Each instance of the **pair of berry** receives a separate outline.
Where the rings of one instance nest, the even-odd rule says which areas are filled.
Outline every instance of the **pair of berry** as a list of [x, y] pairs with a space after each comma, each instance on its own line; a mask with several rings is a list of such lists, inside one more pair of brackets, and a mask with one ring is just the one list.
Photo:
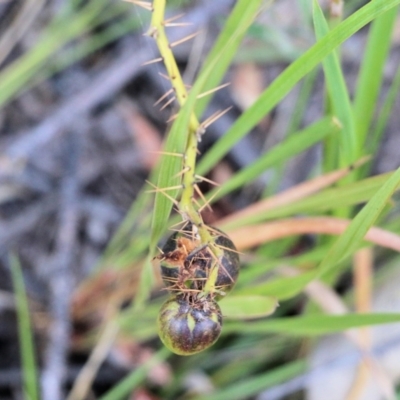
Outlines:
[[162, 250], [162, 254], [157, 257], [160, 262], [162, 279], [172, 295], [161, 307], [158, 318], [158, 333], [165, 346], [175, 353], [181, 355], [191, 355], [204, 350], [216, 342], [221, 332], [222, 324], [222, 313], [217, 301], [232, 289], [238, 277], [240, 265], [238, 253], [232, 241], [220, 230], [210, 227], [205, 227], [210, 235], [211, 241], [206, 243], [202, 242], [197, 227], [188, 221], [184, 227], [170, 236]]

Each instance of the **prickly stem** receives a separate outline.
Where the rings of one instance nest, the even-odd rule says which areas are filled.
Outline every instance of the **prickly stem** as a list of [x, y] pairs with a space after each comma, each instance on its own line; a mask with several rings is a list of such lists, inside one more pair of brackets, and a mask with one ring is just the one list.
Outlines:
[[[187, 139], [183, 161], [182, 187], [183, 187], [179, 204], [179, 209], [184, 218], [189, 221], [197, 227], [198, 233], [203, 243], [209, 243], [210, 250], [217, 258], [221, 256], [222, 252], [213, 242], [213, 237], [206, 228], [200, 214], [193, 203], [196, 180], [195, 175], [198, 140], [197, 135], [200, 129], [200, 124], [196, 116], [191, 114], [187, 135]], [[148, 35], [154, 38], [164, 63], [178, 102], [182, 106], [185, 102], [188, 96], [187, 90], [182, 78], [165, 31], [165, 23], [164, 19], [166, 0], [153, 0], [153, 12], [150, 29], [148, 31]], [[210, 274], [210, 281], [207, 287], [207, 291], [213, 292], [215, 287], [214, 274]]]

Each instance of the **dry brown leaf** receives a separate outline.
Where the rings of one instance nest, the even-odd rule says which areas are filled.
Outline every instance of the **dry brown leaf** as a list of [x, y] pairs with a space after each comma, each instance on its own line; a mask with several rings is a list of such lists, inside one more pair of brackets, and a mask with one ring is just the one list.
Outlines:
[[238, 220], [254, 216], [281, 206], [295, 202], [321, 190], [322, 189], [327, 187], [338, 181], [347, 175], [355, 168], [363, 164], [371, 158], [368, 156], [361, 159], [350, 168], [348, 167], [323, 175], [298, 185], [274, 196], [260, 201], [223, 219], [219, 221], [219, 225], [235, 224]]
[[[294, 235], [309, 234], [320, 234], [339, 235], [343, 233], [350, 223], [350, 220], [331, 217], [306, 217], [302, 218], [283, 219], [279, 221], [255, 225], [248, 226], [229, 231], [229, 234], [239, 251], [254, 247], [267, 242]], [[365, 236], [365, 240], [396, 251], [400, 251], [400, 236], [393, 233], [377, 227], [371, 227]]]

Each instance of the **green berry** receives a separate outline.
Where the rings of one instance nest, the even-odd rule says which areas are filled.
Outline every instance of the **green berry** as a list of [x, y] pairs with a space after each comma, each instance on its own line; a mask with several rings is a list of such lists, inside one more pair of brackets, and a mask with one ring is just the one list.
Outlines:
[[202, 351], [208, 348], [215, 343], [220, 335], [222, 326], [222, 317], [219, 305], [213, 300], [206, 298], [198, 299], [192, 296], [185, 294], [179, 294], [166, 301], [161, 307], [158, 318], [158, 330], [160, 338], [166, 347], [176, 354], [185, 356], [194, 354]]

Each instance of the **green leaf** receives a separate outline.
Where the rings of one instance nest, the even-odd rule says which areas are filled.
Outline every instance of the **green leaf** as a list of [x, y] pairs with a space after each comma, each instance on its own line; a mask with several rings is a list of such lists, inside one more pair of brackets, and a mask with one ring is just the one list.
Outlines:
[[220, 400], [233, 399], [237, 400], [244, 399], [248, 399], [259, 393], [261, 391], [278, 384], [285, 382], [299, 374], [305, 370], [306, 366], [304, 361], [300, 360], [289, 363], [279, 367], [260, 375], [249, 377], [241, 381], [222, 389], [217, 389], [215, 393], [210, 393], [206, 395], [198, 397], [195, 397], [195, 400]]
[[[217, 77], [223, 74], [236, 51], [237, 47], [247, 28], [254, 18], [259, 1], [255, 1], [250, 8], [247, 0], [240, 0], [237, 5], [238, 9], [234, 14], [234, 20], [229, 23], [228, 30], [222, 32], [222, 38], [218, 43], [218, 47], [207, 60], [199, 76], [191, 90], [186, 102], [180, 111], [168, 135], [166, 144], [164, 150], [166, 152], [183, 154], [185, 149], [188, 128], [190, 115], [194, 110], [195, 104], [199, 101], [197, 97], [204, 89], [209, 87], [213, 74]], [[150, 253], [153, 254], [159, 239], [165, 230], [172, 207], [172, 201], [160, 192], [156, 194], [150, 243]], [[163, 155], [154, 176], [158, 176], [157, 188], [162, 189], [177, 185], [180, 180], [176, 176], [180, 171], [182, 167], [181, 159], [167, 155]], [[168, 195], [174, 199], [178, 196], [179, 190], [168, 191]], [[250, 12], [244, 11], [247, 7]], [[234, 25], [233, 22], [239, 23], [239, 25]]]
[[287, 67], [285, 71], [278, 76], [250, 108], [246, 110], [228, 131], [204, 156], [198, 166], [198, 173], [202, 175], [206, 174], [216, 163], [224, 157], [235, 144], [244, 136], [267, 114], [283, 99], [296, 84], [302, 78], [314, 68], [333, 50], [360, 29], [372, 20], [400, 3], [400, 0], [376, 0], [368, 3], [341, 23], [326, 35], [293, 63]]
[[145, 380], [147, 375], [155, 366], [163, 361], [170, 355], [170, 350], [163, 348], [156, 353], [147, 361], [135, 369], [116, 385], [105, 394], [98, 399], [101, 400], [115, 400], [124, 399], [137, 387]]
[[365, 235], [369, 229], [375, 222], [388, 201], [400, 183], [400, 167], [391, 176], [372, 198], [368, 202], [352, 221], [343, 234], [335, 242], [324, 258], [319, 266], [319, 276], [322, 276], [335, 267], [335, 265], [353, 253], [361, 243]]
[[398, 67], [394, 78], [392, 82], [381, 109], [377, 122], [372, 131], [370, 143], [369, 141], [368, 145], [368, 150], [377, 149], [380, 143], [380, 141], [387, 125], [398, 95], [400, 88], [400, 67]]
[[[230, 13], [229, 18], [225, 21], [223, 29], [219, 35], [212, 49], [207, 56], [199, 75], [211, 65], [213, 66], [213, 72], [209, 76], [201, 90], [205, 92], [217, 86], [225, 74], [233, 59], [237, 54], [238, 48], [246, 32], [256, 17], [260, 7], [262, 0], [239, 0], [233, 9]], [[195, 109], [198, 116], [202, 114], [212, 96], [206, 96], [197, 101]]]
[[[355, 126], [352, 113], [352, 109], [349, 96], [344, 78], [337, 53], [334, 51], [327, 56], [323, 62], [323, 67], [328, 90], [335, 114], [339, 119], [343, 126], [340, 136], [339, 151], [341, 162], [341, 166], [348, 165], [353, 162], [358, 158], [359, 148], [355, 133]], [[313, 16], [316, 35], [319, 41], [329, 32], [329, 28], [318, 2], [313, 0]]]
[[20, 349], [20, 353], [22, 368], [22, 376], [25, 398], [31, 400], [39, 400], [39, 392], [37, 370], [35, 358], [35, 354], [33, 340], [33, 334], [30, 321], [28, 300], [27, 299], [23, 277], [20, 264], [18, 258], [11, 254], [10, 259], [11, 272], [14, 288], [18, 322], [18, 333]]
[[305, 286], [317, 276], [316, 271], [311, 271], [292, 277], [288, 277], [276, 278], [264, 283], [234, 291], [236, 295], [250, 295], [248, 294], [257, 295], [272, 296], [279, 300], [285, 300], [293, 297], [302, 292]]
[[102, 1], [90, 2], [83, 7], [77, 14], [67, 15], [54, 19], [41, 39], [31, 50], [6, 67], [0, 74], [0, 107], [10, 100], [14, 95], [23, 89], [53, 55], [64, 45], [77, 37], [92, 27], [99, 15], [107, 5], [107, 1], [101, 0]]
[[377, 99], [382, 83], [384, 66], [390, 47], [393, 30], [398, 10], [398, 7], [394, 7], [373, 21], [370, 28], [367, 45], [361, 65], [354, 100], [354, 112], [357, 129], [357, 135], [361, 143], [365, 143], [372, 119], [374, 115], [377, 104]]
[[[262, 222], [266, 220], [277, 219], [303, 213], [312, 214], [319, 213], [337, 209], [339, 207], [353, 205], [368, 201], [386, 181], [391, 174], [386, 173], [381, 175], [368, 178], [357, 182], [353, 182], [343, 186], [328, 189], [309, 197], [290, 204], [284, 205], [258, 214], [258, 215], [243, 218], [228, 226], [242, 226], [254, 223]], [[400, 189], [399, 185], [396, 190]]]
[[245, 295], [247, 296], [230, 295], [223, 299], [220, 303], [223, 316], [230, 319], [253, 319], [268, 316], [274, 312], [278, 304], [276, 298], [258, 295]]
[[210, 192], [207, 197], [216, 200], [247, 183], [252, 181], [269, 168], [277, 164], [287, 160], [297, 154], [309, 148], [328, 135], [336, 133], [341, 129], [334, 119], [328, 117], [313, 124], [301, 131], [292, 135], [285, 141], [277, 145], [250, 165], [233, 175], [234, 176], [218, 188]]
[[227, 322], [224, 328], [224, 333], [232, 333], [236, 332], [241, 334], [256, 333], [260, 334], [273, 333], [295, 336], [313, 336], [324, 335], [349, 329], [358, 327], [400, 322], [400, 314], [396, 313], [373, 313], [369, 314], [357, 314], [335, 315], [312, 315], [297, 317], [292, 317], [243, 323]]

